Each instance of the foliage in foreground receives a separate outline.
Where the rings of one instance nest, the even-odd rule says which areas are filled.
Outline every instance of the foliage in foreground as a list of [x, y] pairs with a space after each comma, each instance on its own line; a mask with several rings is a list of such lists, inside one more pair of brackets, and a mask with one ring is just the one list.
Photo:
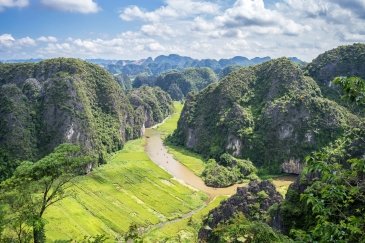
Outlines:
[[219, 224], [213, 231], [212, 236], [215, 238], [216, 242], [222, 243], [245, 242], [255, 243], [270, 242], [282, 243], [285, 242], [292, 242], [289, 238], [276, 231], [268, 225], [260, 221], [251, 221], [247, 219], [242, 213], [236, 215], [227, 222]]
[[26, 161], [19, 166], [11, 178], [1, 183], [0, 188], [1, 193], [0, 200], [0, 205], [3, 205], [5, 209], [5, 216], [2, 223], [8, 232], [3, 236], [5, 241], [13, 241], [14, 237], [20, 242], [27, 242], [32, 238], [35, 243], [46, 241], [44, 227], [46, 223], [43, 216], [48, 207], [68, 196], [69, 194], [66, 189], [74, 177], [84, 171], [87, 164], [93, 163], [95, 159], [82, 153], [79, 146], [68, 144], [61, 144], [52, 153], [35, 163]]
[[[357, 128], [353, 128], [343, 137], [337, 140], [327, 147], [307, 157], [307, 165], [303, 173], [301, 181], [296, 183], [289, 189], [286, 200], [279, 208], [281, 216], [281, 227], [284, 232], [289, 233], [298, 241], [313, 242], [365, 242], [365, 236], [365, 161], [364, 157], [365, 145], [365, 125], [362, 121]], [[365, 101], [363, 97], [365, 81], [361, 79], [352, 77], [348, 78], [347, 77], [334, 79], [336, 83], [342, 86], [345, 92], [345, 97], [360, 105], [364, 105]]]

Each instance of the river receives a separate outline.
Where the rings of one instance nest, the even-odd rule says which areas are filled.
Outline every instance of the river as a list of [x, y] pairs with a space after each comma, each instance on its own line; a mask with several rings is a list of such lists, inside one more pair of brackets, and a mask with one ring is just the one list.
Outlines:
[[[148, 128], [145, 133], [146, 141], [145, 150], [148, 155], [152, 161], [165, 170], [180, 182], [191, 187], [204, 192], [209, 195], [210, 200], [216, 196], [225, 195], [232, 195], [236, 192], [237, 188], [247, 185], [247, 183], [240, 184], [236, 184], [229, 187], [223, 188], [217, 188], [206, 186], [204, 182], [200, 177], [196, 175], [189, 169], [176, 160], [174, 159], [172, 155], [168, 153], [167, 149], [164, 145], [159, 132], [153, 128]], [[274, 180], [274, 184], [277, 186], [288, 185], [294, 181], [295, 177], [293, 176], [283, 176]]]

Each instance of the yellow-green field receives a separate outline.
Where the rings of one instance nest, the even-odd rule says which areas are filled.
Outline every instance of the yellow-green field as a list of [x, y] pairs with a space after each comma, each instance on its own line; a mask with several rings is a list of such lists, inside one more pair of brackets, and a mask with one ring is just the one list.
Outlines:
[[177, 128], [177, 124], [181, 114], [183, 108], [183, 104], [180, 102], [176, 101], [175, 100], [173, 104], [174, 106], [174, 113], [162, 124], [157, 126], [157, 130], [161, 133], [162, 138], [164, 138], [169, 135], [173, 133], [173, 131]]
[[[166, 146], [169, 153], [173, 155], [175, 159], [184, 165], [192, 171], [197, 175], [200, 176], [204, 169], [206, 165], [203, 158], [199, 155], [188, 150], [182, 147], [174, 146], [167, 144]], [[169, 135], [173, 133], [173, 132], [177, 127], [177, 125], [183, 106], [180, 102], [174, 102], [174, 106], [175, 110], [174, 114], [162, 124], [158, 126], [157, 130], [160, 132], [162, 137], [164, 138]]]
[[162, 227], [151, 231], [144, 238], [144, 242], [184, 242], [188, 243], [193, 242], [197, 242], [197, 235], [202, 223], [203, 218], [209, 213], [209, 211], [218, 206], [220, 202], [227, 198], [226, 196], [218, 196], [205, 207], [203, 209], [199, 210], [191, 216], [183, 219], [176, 222], [168, 223]]
[[123, 150], [115, 154], [107, 164], [97, 169], [89, 175], [78, 177], [71, 189], [75, 191], [74, 196], [65, 199], [59, 203], [50, 207], [46, 214], [47, 223], [46, 227], [47, 241], [73, 239], [80, 240], [86, 235], [106, 234], [111, 242], [124, 233], [132, 222], [144, 227], [177, 218], [204, 205], [206, 197], [203, 193], [194, 191], [182, 185], [175, 180], [166, 172], [150, 161], [144, 150], [144, 139], [140, 139], [127, 142]]

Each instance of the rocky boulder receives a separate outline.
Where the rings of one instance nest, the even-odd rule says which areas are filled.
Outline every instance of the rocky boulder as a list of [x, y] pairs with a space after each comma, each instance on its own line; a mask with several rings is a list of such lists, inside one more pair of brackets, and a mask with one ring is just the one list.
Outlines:
[[281, 202], [283, 198], [280, 193], [277, 192], [274, 185], [268, 181], [251, 181], [247, 187], [242, 187], [237, 189], [237, 193], [222, 203], [216, 208], [209, 212], [207, 218], [203, 221], [203, 225], [199, 232], [199, 240], [205, 242], [213, 239], [210, 239], [212, 230], [219, 224], [227, 221], [232, 218], [235, 214], [242, 213], [249, 219], [256, 220], [263, 220], [266, 218], [268, 209], [273, 205]]

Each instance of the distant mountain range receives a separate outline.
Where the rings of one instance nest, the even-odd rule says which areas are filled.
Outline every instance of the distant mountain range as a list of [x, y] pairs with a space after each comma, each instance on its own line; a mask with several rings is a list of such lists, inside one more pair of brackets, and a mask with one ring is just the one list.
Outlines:
[[[250, 59], [246, 57], [238, 56], [228, 59], [194, 59], [190, 57], [177, 55], [178, 54], [172, 54], [168, 55], [160, 55], [154, 59], [150, 57], [146, 59], [134, 60], [119, 60], [97, 59], [86, 59], [86, 61], [102, 66], [110, 72], [114, 74], [118, 74], [122, 73], [129, 76], [136, 76], [142, 74], [148, 75], [148, 76], [160, 74], [173, 69], [180, 70], [191, 67], [207, 67], [213, 69], [218, 74], [225, 68], [231, 66], [250, 66], [263, 63], [271, 60], [271, 57], [257, 57]], [[43, 59], [14, 59], [12, 60], [4, 60], [0, 62], [9, 63], [39, 62]], [[306, 63], [296, 57], [290, 57], [289, 59], [294, 62], [301, 65]]]
[[[146, 59], [138, 60], [134, 61], [126, 60], [121, 60], [114, 63], [105, 64], [99, 62], [98, 64], [103, 66], [109, 71], [114, 74], [122, 73], [129, 76], [134, 76], [142, 74], [149, 76], [155, 76], [170, 70], [180, 70], [193, 67], [205, 67], [210, 68], [218, 74], [225, 68], [231, 66], [250, 66], [263, 63], [272, 59], [269, 57], [257, 57], [250, 59], [241, 56], [237, 56], [229, 59], [218, 59], [220, 60], [212, 59], [194, 59], [190, 57], [182, 56], [175, 54], [171, 54], [167, 56], [163, 55], [159, 56], [154, 59], [150, 57]], [[289, 59], [296, 63], [302, 65], [306, 63], [295, 57], [290, 57]]]

